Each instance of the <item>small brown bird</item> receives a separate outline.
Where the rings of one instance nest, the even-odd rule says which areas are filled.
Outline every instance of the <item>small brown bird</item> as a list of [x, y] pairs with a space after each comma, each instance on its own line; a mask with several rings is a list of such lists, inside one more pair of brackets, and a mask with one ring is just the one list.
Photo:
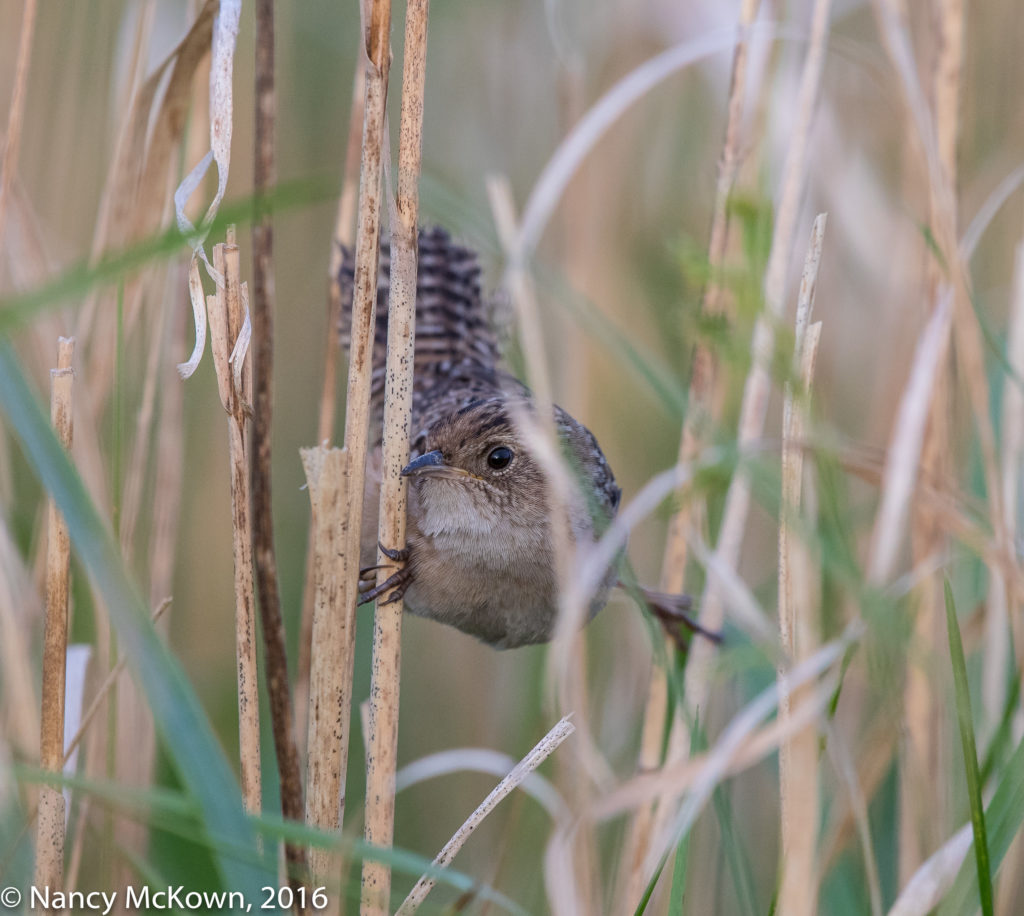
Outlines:
[[[376, 418], [377, 446], [368, 459], [362, 542], [362, 599], [370, 600], [386, 593], [391, 601], [403, 596], [407, 610], [451, 625], [500, 649], [550, 640], [559, 608], [547, 480], [515, 422], [516, 412], [532, 410], [529, 389], [499, 366], [499, 346], [481, 286], [481, 270], [475, 253], [453, 242], [442, 228], [420, 231], [419, 247], [411, 460], [401, 473], [409, 480], [406, 548], [384, 552], [406, 565], [380, 586], [374, 586], [380, 475], [380, 434], [384, 389], [390, 262], [388, 243], [381, 246], [373, 364], [372, 415]], [[619, 509], [621, 491], [595, 437], [565, 411], [555, 407], [556, 429], [585, 491], [580, 502], [569, 507], [570, 533], [575, 543], [593, 542]], [[347, 347], [354, 260], [346, 251], [340, 276], [344, 307], [343, 341]], [[605, 605], [618, 571], [610, 569], [589, 606], [589, 620]]]

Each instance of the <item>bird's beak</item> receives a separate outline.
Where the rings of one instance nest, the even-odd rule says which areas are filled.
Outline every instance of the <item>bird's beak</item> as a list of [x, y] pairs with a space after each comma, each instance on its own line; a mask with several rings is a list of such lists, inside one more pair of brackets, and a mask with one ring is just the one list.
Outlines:
[[411, 477], [415, 476], [428, 477], [443, 477], [451, 479], [460, 479], [471, 478], [475, 479], [475, 475], [463, 469], [451, 466], [446, 463], [441, 450], [433, 450], [418, 457], [408, 464], [401, 472], [401, 477]]

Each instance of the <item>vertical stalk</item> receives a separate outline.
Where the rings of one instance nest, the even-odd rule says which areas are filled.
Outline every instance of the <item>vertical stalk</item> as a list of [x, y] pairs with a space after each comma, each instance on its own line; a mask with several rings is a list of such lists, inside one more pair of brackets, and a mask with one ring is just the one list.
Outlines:
[[[408, 461], [412, 402], [416, 306], [418, 217], [429, 0], [409, 0], [406, 13], [403, 79], [399, 145], [396, 220], [392, 229], [391, 290], [389, 306], [379, 542], [388, 548], [405, 547], [407, 483], [399, 474]], [[395, 775], [397, 767], [402, 600], [386, 604], [378, 598], [375, 614], [371, 691], [365, 839], [378, 846], [390, 846], [393, 838]], [[362, 914], [388, 913], [391, 871], [385, 863], [365, 860], [362, 879]], [[390, 573], [386, 568], [379, 573], [382, 582]], [[377, 562], [386, 563], [388, 559], [381, 551]]]
[[[255, 148], [254, 183], [256, 210], [252, 233], [253, 255], [253, 285], [252, 308], [254, 385], [252, 465], [251, 469], [255, 560], [265, 647], [266, 672], [276, 753], [280, 778], [282, 813], [286, 819], [300, 821], [303, 817], [302, 789], [289, 689], [284, 628], [281, 610], [273, 532], [271, 485], [271, 436], [273, 360], [273, 317], [272, 226], [262, 200], [275, 181], [275, 142], [274, 35], [273, 0], [256, 0], [255, 111]], [[286, 860], [293, 885], [299, 882], [306, 863], [305, 848], [299, 843], [285, 842]]]
[[[256, 814], [261, 809], [261, 779], [260, 738], [253, 558], [250, 479], [247, 470], [249, 459], [247, 404], [244, 391], [236, 389], [230, 356], [243, 324], [244, 312], [240, 279], [239, 251], [235, 239], [235, 231], [232, 225], [227, 232], [227, 244], [214, 247], [214, 266], [224, 279], [224, 284], [217, 287], [216, 295], [207, 298], [211, 344], [221, 402], [228, 415], [228, 433], [231, 487], [234, 574], [240, 765], [242, 794], [247, 810]], [[199, 282], [198, 265], [193, 262], [191, 282]]]
[[[65, 521], [52, 498], [48, 501], [48, 538], [46, 560], [46, 616], [44, 640], [40, 745], [40, 763], [43, 769], [58, 774], [63, 770], [66, 666], [70, 562], [70, 541]], [[66, 823], [64, 797], [60, 788], [44, 785], [39, 796], [36, 854], [34, 886], [62, 889]], [[70, 451], [72, 437], [72, 411], [73, 371], [71, 367], [74, 339], [61, 337], [58, 342], [58, 365], [51, 373], [51, 421], [62, 446]]]
[[[349, 738], [348, 720], [352, 694], [352, 649], [355, 640], [354, 621], [339, 613], [339, 597], [343, 591], [342, 567], [336, 560], [342, 552], [348, 521], [343, 514], [348, 496], [348, 452], [323, 446], [302, 450], [302, 460], [309, 487], [312, 515], [311, 553], [313, 558], [314, 604], [308, 717], [306, 823], [327, 832], [341, 832]], [[319, 847], [310, 848], [310, 863], [313, 886], [333, 887], [341, 870], [338, 853]], [[339, 912], [338, 898], [332, 894], [329, 905], [331, 914]]]
[[[343, 511], [346, 527], [340, 552], [341, 578], [340, 610], [345, 630], [354, 635], [358, 597], [361, 538], [372, 369], [372, 353], [378, 279], [382, 165], [388, 73], [390, 58], [390, 0], [372, 0], [363, 6], [365, 27], [361, 57], [365, 68], [365, 94], [356, 236], [344, 450], [347, 454], [349, 478]], [[342, 773], [346, 771], [351, 727], [351, 704], [342, 709], [340, 767]], [[349, 637], [339, 662], [350, 697], [355, 640]], [[342, 793], [339, 812], [343, 821], [345, 799]]]
[[[820, 333], [820, 323], [809, 325], [826, 220], [824, 213], [815, 220], [797, 304], [793, 373], [800, 389], [794, 393], [794, 382], [785, 383], [782, 440], [782, 497], [778, 542], [778, 605], [780, 640], [786, 659], [779, 667], [779, 722], [787, 722], [808, 688], [791, 689], [787, 670], [810, 656], [820, 643], [815, 620], [814, 583], [809, 548], [792, 529], [800, 517], [802, 498], [803, 459], [802, 442], [806, 425], [806, 410]], [[782, 854], [782, 878], [778, 907], [779, 913], [810, 916], [816, 911], [816, 855], [819, 817], [818, 802], [819, 783], [817, 731], [810, 725], [780, 745], [780, 826]]]

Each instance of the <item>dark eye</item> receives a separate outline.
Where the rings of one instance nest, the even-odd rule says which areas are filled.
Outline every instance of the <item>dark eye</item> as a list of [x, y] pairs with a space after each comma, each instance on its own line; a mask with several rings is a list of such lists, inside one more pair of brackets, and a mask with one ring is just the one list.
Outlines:
[[487, 462], [490, 468], [497, 470], [507, 467], [514, 457], [513, 453], [508, 447], [500, 446], [491, 450], [487, 457]]

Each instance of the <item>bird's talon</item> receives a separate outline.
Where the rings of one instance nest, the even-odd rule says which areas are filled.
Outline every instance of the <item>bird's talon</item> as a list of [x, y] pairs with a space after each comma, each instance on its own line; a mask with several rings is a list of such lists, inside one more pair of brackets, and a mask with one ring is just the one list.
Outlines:
[[398, 562], [404, 562], [408, 560], [410, 555], [410, 549], [407, 547], [400, 549], [392, 549], [384, 546], [382, 543], [378, 542], [378, 546], [382, 554], [392, 560]]

